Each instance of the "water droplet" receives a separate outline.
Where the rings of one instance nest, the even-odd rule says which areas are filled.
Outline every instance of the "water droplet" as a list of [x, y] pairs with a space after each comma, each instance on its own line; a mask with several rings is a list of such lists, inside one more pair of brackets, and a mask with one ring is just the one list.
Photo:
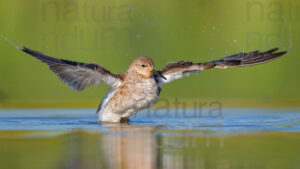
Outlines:
[[201, 32], [205, 32], [205, 30], [201, 30]]
[[142, 36], [139, 34], [137, 34], [137, 38], [140, 38]]
[[6, 41], [11, 45], [15, 47], [15, 48], [20, 50], [21, 48], [13, 42], [11, 41], [6, 37], [1, 34], [0, 33], [1, 36], [0, 37]]

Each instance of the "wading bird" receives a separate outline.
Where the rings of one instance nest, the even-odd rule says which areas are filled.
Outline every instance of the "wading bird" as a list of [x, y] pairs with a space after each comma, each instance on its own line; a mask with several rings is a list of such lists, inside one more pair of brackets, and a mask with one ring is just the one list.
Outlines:
[[137, 57], [130, 65], [126, 72], [119, 74], [112, 73], [101, 65], [93, 63], [88, 64], [84, 63], [55, 58], [47, 55], [24, 47], [22, 50], [38, 59], [48, 65], [51, 70], [64, 82], [74, 89], [72, 90], [81, 91], [88, 86], [93, 85], [97, 85], [101, 82], [105, 83], [110, 87], [100, 104], [97, 110], [99, 122], [120, 122], [127, 121], [129, 116], [133, 115], [140, 110], [147, 108], [155, 104], [161, 91], [162, 85], [191, 74], [198, 73], [203, 69], [218, 68], [224, 69], [230, 67], [239, 67], [259, 64], [273, 60], [286, 53], [286, 51], [282, 52], [274, 52], [278, 50], [277, 48], [264, 52], [255, 51], [248, 53], [242, 53], [222, 58], [221, 59], [203, 63], [196, 63], [184, 61], [169, 63], [160, 71], [156, 71], [154, 68], [154, 63], [150, 57]]

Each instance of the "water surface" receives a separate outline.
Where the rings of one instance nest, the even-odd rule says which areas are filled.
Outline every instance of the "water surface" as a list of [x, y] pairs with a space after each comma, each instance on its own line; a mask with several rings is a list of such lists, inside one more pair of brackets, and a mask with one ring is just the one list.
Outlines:
[[168, 113], [148, 111], [143, 111], [132, 117], [129, 124], [117, 124], [101, 125], [97, 123], [97, 118], [94, 109], [9, 109], [0, 111], [0, 168], [52, 168], [82, 168], [86, 169], [93, 168], [194, 168], [214, 168], [219, 169], [231, 168], [246, 169], [255, 168], [289, 169], [300, 168], [300, 112], [298, 108], [225, 108], [221, 113], [213, 114], [206, 113], [194, 114], [193, 109], [189, 109], [184, 113], [175, 113], [175, 109]]

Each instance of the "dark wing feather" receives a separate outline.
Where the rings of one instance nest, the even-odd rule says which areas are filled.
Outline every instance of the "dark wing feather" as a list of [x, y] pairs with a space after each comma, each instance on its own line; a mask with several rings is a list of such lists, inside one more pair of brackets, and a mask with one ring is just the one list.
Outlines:
[[286, 53], [286, 51], [276, 53], [277, 49], [279, 48], [275, 48], [265, 52], [254, 51], [249, 53], [241, 53], [226, 57], [216, 60], [209, 62], [201, 63], [197, 63], [182, 61], [172, 63], [168, 63], [160, 72], [165, 78], [166, 76], [166, 80], [160, 77], [158, 77], [158, 81], [159, 80], [161, 84], [167, 83], [191, 74], [192, 73], [197, 73], [204, 69], [216, 68], [220, 68], [224, 69], [230, 67], [235, 67], [240, 66], [238, 67], [254, 65], [264, 63], [273, 60]]
[[22, 50], [38, 59], [44, 63], [46, 63], [53, 72], [58, 75], [59, 78], [64, 82], [68, 84], [68, 86], [72, 86], [73, 90], [82, 91], [86, 87], [94, 84], [98, 85], [101, 82], [103, 82], [110, 86], [114, 86], [121, 80], [121, 76], [116, 74], [112, 73], [102, 66], [97, 64], [89, 64], [61, 59], [55, 58], [39, 52], [29, 49], [24, 47]]

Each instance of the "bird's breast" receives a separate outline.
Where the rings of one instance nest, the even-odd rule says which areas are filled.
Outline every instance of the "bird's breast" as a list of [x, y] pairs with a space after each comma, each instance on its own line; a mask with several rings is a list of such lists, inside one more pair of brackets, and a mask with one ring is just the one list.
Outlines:
[[142, 82], [136, 83], [132, 83], [130, 84], [131, 88], [130, 95], [131, 95], [135, 97], [138, 102], [139, 99], [144, 100], [149, 100], [146, 98], [152, 99], [156, 99], [160, 93], [160, 90], [158, 85], [154, 79], [150, 78]]
[[126, 82], [124, 82], [123, 86], [121, 86], [116, 96], [123, 99], [118, 101], [119, 103], [125, 107], [130, 106], [134, 106], [137, 108], [135, 109], [140, 109], [148, 107], [155, 103], [160, 93], [159, 87], [158, 86], [155, 80], [151, 78], [142, 81], [136, 82], [132, 81]]
[[102, 112], [103, 115], [107, 113], [111, 113], [123, 115], [126, 114], [131, 115], [142, 109], [152, 106], [157, 100], [158, 97], [160, 93], [160, 91], [159, 87], [154, 79], [149, 78], [144, 81], [141, 82], [125, 81], [116, 89], [113, 92], [109, 92], [108, 97], [106, 97], [106, 101], [102, 102], [105, 104], [102, 104], [100, 112]]

